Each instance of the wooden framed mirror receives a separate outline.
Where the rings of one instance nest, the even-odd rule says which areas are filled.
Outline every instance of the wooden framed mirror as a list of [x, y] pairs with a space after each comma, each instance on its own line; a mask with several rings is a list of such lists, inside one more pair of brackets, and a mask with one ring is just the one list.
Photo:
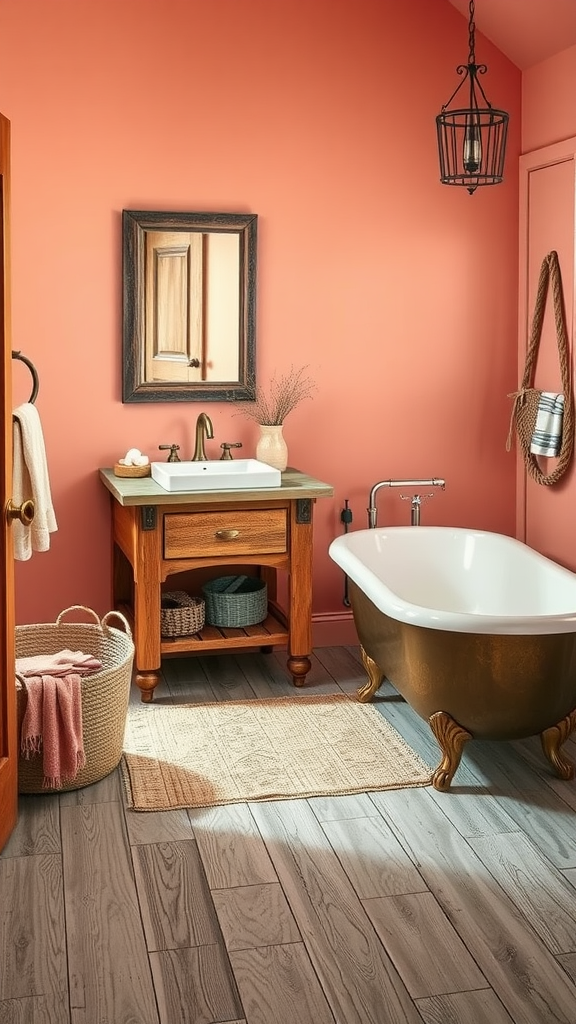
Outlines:
[[237, 401], [253, 398], [255, 381], [255, 330], [257, 214], [122, 210], [123, 261], [123, 353], [122, 402]]

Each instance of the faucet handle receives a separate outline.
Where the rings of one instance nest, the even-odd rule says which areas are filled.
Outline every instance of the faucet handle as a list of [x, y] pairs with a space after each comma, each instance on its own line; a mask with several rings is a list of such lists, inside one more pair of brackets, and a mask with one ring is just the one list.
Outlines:
[[167, 459], [168, 462], [177, 462], [181, 461], [177, 453], [181, 447], [176, 444], [163, 444], [158, 446], [160, 450], [170, 450], [170, 453]]
[[242, 448], [242, 442], [230, 443], [225, 442], [220, 445], [223, 451], [220, 460], [232, 460], [233, 458], [231, 451], [232, 448]]

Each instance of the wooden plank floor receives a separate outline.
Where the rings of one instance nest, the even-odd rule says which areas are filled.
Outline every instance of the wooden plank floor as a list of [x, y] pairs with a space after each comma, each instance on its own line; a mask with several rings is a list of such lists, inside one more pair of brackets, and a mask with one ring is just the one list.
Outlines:
[[[139, 814], [127, 809], [118, 770], [94, 786], [62, 795], [21, 796], [19, 824], [0, 858], [0, 1023], [7, 1024], [513, 1024], [576, 1024], [576, 783], [554, 779], [535, 739], [512, 743], [469, 743], [449, 794], [423, 788], [339, 797], [232, 805], [210, 809]], [[352, 694], [365, 679], [357, 648], [317, 648], [307, 688], [294, 690], [281, 653], [165, 659], [156, 700], [177, 703], [343, 691]], [[432, 767], [440, 760], [436, 742], [428, 728], [386, 683], [375, 700], [380, 711]], [[570, 739], [565, 747], [576, 759], [576, 743]]]

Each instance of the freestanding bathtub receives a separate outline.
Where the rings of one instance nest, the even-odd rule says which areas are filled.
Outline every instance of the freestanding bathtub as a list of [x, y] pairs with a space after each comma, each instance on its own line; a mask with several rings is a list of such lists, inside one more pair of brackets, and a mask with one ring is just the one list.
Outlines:
[[359, 701], [370, 701], [386, 676], [416, 712], [429, 723], [444, 755], [431, 780], [437, 790], [447, 790], [460, 762], [463, 746], [471, 738], [510, 740], [540, 734], [544, 752], [559, 777], [573, 779], [576, 768], [559, 748], [576, 727], [576, 575], [516, 540], [500, 534], [459, 528], [410, 526], [359, 530], [336, 538], [329, 548], [330, 556], [349, 577], [351, 606], [369, 682], [358, 692]]

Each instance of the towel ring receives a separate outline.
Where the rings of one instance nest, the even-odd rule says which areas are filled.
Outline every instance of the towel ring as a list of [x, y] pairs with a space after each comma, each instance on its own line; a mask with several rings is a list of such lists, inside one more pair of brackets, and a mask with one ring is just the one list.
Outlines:
[[32, 405], [35, 403], [39, 389], [39, 380], [37, 371], [33, 363], [19, 351], [12, 350], [12, 358], [23, 362], [28, 368], [32, 376], [33, 384], [33, 388], [29, 401]]

